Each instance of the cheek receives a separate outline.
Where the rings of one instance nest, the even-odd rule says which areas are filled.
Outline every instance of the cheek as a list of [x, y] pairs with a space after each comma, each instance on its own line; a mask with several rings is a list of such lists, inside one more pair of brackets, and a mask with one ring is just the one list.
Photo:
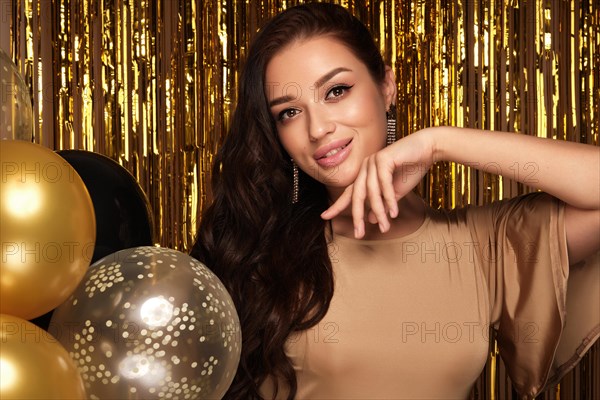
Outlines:
[[284, 149], [290, 157], [294, 159], [298, 159], [301, 155], [305, 147], [302, 142], [294, 137], [297, 136], [290, 133], [291, 132], [286, 132], [286, 134], [279, 134], [278, 136], [279, 140], [282, 145]]
[[349, 104], [345, 104], [343, 108], [340, 111], [344, 113], [344, 119], [352, 123], [357, 126], [368, 127], [380, 127], [385, 124], [385, 114], [384, 107], [380, 101], [378, 101], [378, 97], [376, 93], [369, 93], [366, 94], [355, 96], [354, 101]]
[[290, 154], [290, 156], [293, 151], [293, 142], [291, 139], [292, 136], [287, 134], [283, 134], [279, 130], [277, 136], [279, 141], [282, 145], [285, 150]]

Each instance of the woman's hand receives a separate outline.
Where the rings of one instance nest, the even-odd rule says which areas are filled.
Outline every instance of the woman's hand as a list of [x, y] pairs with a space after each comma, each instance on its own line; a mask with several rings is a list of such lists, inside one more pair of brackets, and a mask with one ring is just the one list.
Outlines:
[[[397, 201], [413, 189], [435, 161], [452, 161], [480, 169], [492, 163], [499, 174], [534, 187], [558, 198], [566, 204], [565, 225], [570, 262], [576, 262], [598, 250], [600, 243], [597, 233], [600, 227], [600, 149], [596, 146], [504, 132], [484, 131], [466, 128], [438, 127], [424, 129], [406, 137], [367, 158], [364, 162], [354, 183], [348, 187], [332, 206], [322, 214], [322, 218], [331, 219], [338, 215], [352, 203], [352, 214], [356, 238], [364, 237], [364, 212], [368, 209], [368, 221], [378, 223], [382, 232], [387, 231], [390, 226], [387, 214], [394, 219], [398, 214]], [[535, 176], [531, 176], [531, 166], [535, 166]]]
[[346, 188], [340, 197], [325, 211], [320, 215], [324, 219], [333, 219], [351, 204], [355, 238], [362, 238], [365, 233], [364, 219], [367, 212], [369, 222], [378, 223], [381, 232], [387, 232], [391, 226], [387, 217], [395, 218], [398, 214], [398, 200], [411, 191], [421, 180], [433, 163], [434, 143], [432, 136], [427, 129], [414, 133], [373, 154], [365, 159], [354, 183]]

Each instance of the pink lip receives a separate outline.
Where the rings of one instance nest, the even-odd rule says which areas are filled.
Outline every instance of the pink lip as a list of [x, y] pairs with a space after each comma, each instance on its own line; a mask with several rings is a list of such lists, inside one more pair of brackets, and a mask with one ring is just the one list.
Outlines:
[[[348, 156], [352, 147], [352, 139], [347, 138], [334, 141], [320, 148], [315, 152], [313, 156], [319, 165], [323, 167], [332, 167], [337, 165], [344, 161]], [[341, 147], [345, 147], [333, 155], [325, 158], [325, 154], [334, 149], [340, 148]]]
[[315, 160], [317, 160], [324, 157], [328, 152], [334, 149], [345, 146], [353, 140], [350, 138], [346, 138], [344, 139], [339, 139], [329, 143], [328, 144], [321, 147], [315, 152], [313, 156]]

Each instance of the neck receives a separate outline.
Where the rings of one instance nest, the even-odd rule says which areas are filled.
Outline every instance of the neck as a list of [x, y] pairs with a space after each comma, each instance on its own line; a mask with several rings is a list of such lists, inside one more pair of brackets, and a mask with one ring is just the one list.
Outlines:
[[[381, 239], [402, 237], [416, 230], [422, 224], [425, 217], [425, 211], [427, 207], [421, 198], [413, 192], [409, 192], [407, 195], [398, 201], [399, 216], [390, 220], [391, 229], [385, 233], [380, 232], [377, 224], [372, 224], [366, 221], [365, 225], [366, 233], [364, 239]], [[332, 220], [332, 226], [334, 233], [342, 236], [353, 237], [354, 230], [353, 225], [351, 207], [349, 207]], [[341, 190], [338, 195], [339, 196], [343, 190]]]
[[326, 187], [328, 194], [329, 203], [330, 205], [334, 203], [342, 194], [346, 188], [342, 187]]

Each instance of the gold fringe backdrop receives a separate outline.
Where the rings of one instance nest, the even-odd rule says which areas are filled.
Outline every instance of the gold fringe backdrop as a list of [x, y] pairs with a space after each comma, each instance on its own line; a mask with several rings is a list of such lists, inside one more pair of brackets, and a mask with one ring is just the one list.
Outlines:
[[[297, 1], [179, 0], [11, 0], [8, 20], [4, 8], [2, 24], [9, 23], [11, 54], [25, 78], [32, 95], [35, 116], [34, 141], [54, 149], [83, 149], [104, 154], [119, 162], [134, 175], [149, 198], [154, 213], [156, 244], [187, 252], [192, 245], [203, 206], [207, 203], [210, 164], [228, 128], [228, 122], [235, 104], [238, 75], [251, 38], [263, 21]], [[600, 102], [600, 7], [596, 1], [534, 0], [526, 1], [472, 0], [339, 1], [365, 22], [375, 36], [386, 60], [396, 71], [398, 88], [399, 137], [426, 126], [449, 125], [495, 129], [598, 145]], [[528, 192], [528, 188], [509, 179], [512, 174], [535, 174], [535, 165], [516, 165], [505, 177], [496, 176], [494, 163], [483, 166], [484, 172], [451, 163], [439, 163], [424, 180], [419, 190], [435, 206], [452, 207], [483, 203]], [[577, 399], [600, 398], [600, 353], [596, 344], [575, 371], [566, 376], [559, 386], [547, 392], [545, 398]], [[496, 352], [492, 342], [489, 364], [470, 396], [479, 399], [509, 399], [514, 397], [501, 362], [496, 363]]]

